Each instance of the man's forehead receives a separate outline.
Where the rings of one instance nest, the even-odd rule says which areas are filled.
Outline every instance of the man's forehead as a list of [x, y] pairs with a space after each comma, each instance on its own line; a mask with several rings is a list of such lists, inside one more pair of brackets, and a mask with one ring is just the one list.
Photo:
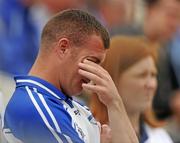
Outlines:
[[[87, 42], [89, 42], [93, 47], [96, 47], [97, 49], [99, 49], [99, 50], [101, 49], [104, 50], [104, 49], [107, 49], [105, 48], [104, 41], [103, 41], [103, 38], [100, 35], [94, 34], [93, 35], [89, 36], [88, 41]], [[88, 43], [87, 44], [88, 44]]]

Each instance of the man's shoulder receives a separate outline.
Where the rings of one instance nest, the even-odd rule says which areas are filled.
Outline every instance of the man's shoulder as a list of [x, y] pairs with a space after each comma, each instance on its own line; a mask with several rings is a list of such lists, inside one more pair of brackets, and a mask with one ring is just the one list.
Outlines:
[[25, 88], [26, 87], [19, 87], [21, 88], [16, 88], [14, 92], [7, 105], [6, 109], [10, 109], [9, 108], [13, 110], [23, 110], [27, 108], [31, 105], [31, 102], [28, 100], [30, 99], [27, 91]]
[[[40, 135], [44, 134], [48, 134], [49, 131], [47, 130], [49, 127], [55, 128], [60, 123], [62, 128], [68, 124], [71, 124], [71, 119], [70, 117], [65, 109], [63, 104], [59, 102], [59, 103], [55, 100], [47, 95], [39, 94], [31, 89], [22, 87], [17, 89], [16, 89], [6, 108], [3, 120], [4, 124], [3, 127], [3, 131], [10, 130], [10, 132], [17, 137], [22, 138], [28, 138], [30, 137], [25, 137], [24, 134], [25, 133], [29, 136], [36, 136], [36, 134]], [[54, 126], [54, 123], [56, 123], [58, 124]]]
[[[33, 117], [35, 117], [35, 115], [39, 115], [41, 112], [45, 113], [52, 109], [53, 113], [53, 114], [57, 114], [57, 110], [59, 115], [60, 114], [66, 113], [66, 111], [63, 103], [59, 100], [55, 98], [51, 95], [47, 94], [44, 92], [39, 92], [34, 90], [33, 87], [18, 87], [13, 94], [6, 108], [5, 113], [7, 112], [10, 113], [10, 112], [14, 113], [18, 116]], [[27, 119], [29, 119], [28, 117]]]
[[22, 123], [23, 121], [30, 120], [35, 117], [36, 113], [36, 111], [25, 88], [23, 87], [19, 88], [16, 88], [16, 89], [13, 94], [7, 105], [5, 109], [4, 117], [6, 121], [11, 122], [16, 122], [16, 123], [20, 122]]

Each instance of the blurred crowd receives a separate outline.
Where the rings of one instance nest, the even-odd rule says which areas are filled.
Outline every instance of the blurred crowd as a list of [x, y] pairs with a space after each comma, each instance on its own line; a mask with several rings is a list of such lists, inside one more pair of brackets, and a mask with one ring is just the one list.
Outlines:
[[[1, 114], [15, 87], [13, 77], [14, 75], [27, 74], [33, 64], [38, 52], [42, 28], [50, 17], [60, 11], [71, 8], [80, 9], [87, 11], [96, 17], [108, 30], [112, 38], [111, 47], [113, 49], [111, 55], [107, 55], [107, 61], [103, 66], [108, 72], [112, 72], [111, 75], [114, 80], [125, 105], [129, 117], [138, 136], [141, 143], [147, 141], [147, 136], [152, 137], [152, 143], [164, 143], [169, 142], [180, 143], [180, 54], [180, 0], [0, 0], [0, 93], [0, 108]], [[97, 98], [89, 96], [89, 93], [82, 93], [87, 95], [79, 100], [89, 105], [93, 112], [95, 117], [102, 123], [108, 123], [106, 109], [99, 102]], [[121, 80], [117, 81], [114, 71], [119, 66], [120, 70], [118, 74]], [[143, 100], [144, 96], [150, 96], [154, 97], [147, 102]], [[113, 64], [115, 67], [108, 66]], [[160, 140], [157, 136], [160, 136]]]

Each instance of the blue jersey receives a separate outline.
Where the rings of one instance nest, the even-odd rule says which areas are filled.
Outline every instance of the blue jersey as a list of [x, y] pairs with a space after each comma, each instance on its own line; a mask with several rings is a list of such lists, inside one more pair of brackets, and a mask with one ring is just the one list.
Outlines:
[[39, 78], [30, 76], [19, 76], [15, 77], [16, 85], [16, 89], [7, 106], [4, 114], [3, 123], [3, 132], [8, 142], [13, 143], [76, 143], [100, 143], [100, 131], [99, 127], [92, 114], [86, 106], [82, 106], [71, 98], [65, 95], [59, 90], [51, 84]]

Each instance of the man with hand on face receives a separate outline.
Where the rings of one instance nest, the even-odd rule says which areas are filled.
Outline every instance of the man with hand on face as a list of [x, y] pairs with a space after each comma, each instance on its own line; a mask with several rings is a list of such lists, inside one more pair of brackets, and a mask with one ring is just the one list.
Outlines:
[[[92, 16], [85, 12], [78, 10], [66, 10], [54, 16], [45, 26], [42, 33], [40, 51], [35, 63], [27, 76], [19, 76], [15, 77], [16, 85], [16, 89], [6, 108], [4, 119], [3, 132], [8, 142], [13, 143], [67, 143], [91, 143], [110, 142], [117, 143], [121, 142], [126, 143], [138, 143], [137, 138], [131, 125], [128, 118], [121, 99], [113, 82], [109, 74], [99, 64], [105, 59], [106, 50], [109, 46], [109, 35], [105, 28]], [[83, 88], [96, 93], [101, 101], [107, 106], [112, 136], [108, 135], [109, 129], [106, 125], [103, 125], [101, 129], [96, 121], [87, 107], [81, 105], [72, 99], [72, 96], [80, 94]], [[90, 80], [95, 84], [88, 84]]]

